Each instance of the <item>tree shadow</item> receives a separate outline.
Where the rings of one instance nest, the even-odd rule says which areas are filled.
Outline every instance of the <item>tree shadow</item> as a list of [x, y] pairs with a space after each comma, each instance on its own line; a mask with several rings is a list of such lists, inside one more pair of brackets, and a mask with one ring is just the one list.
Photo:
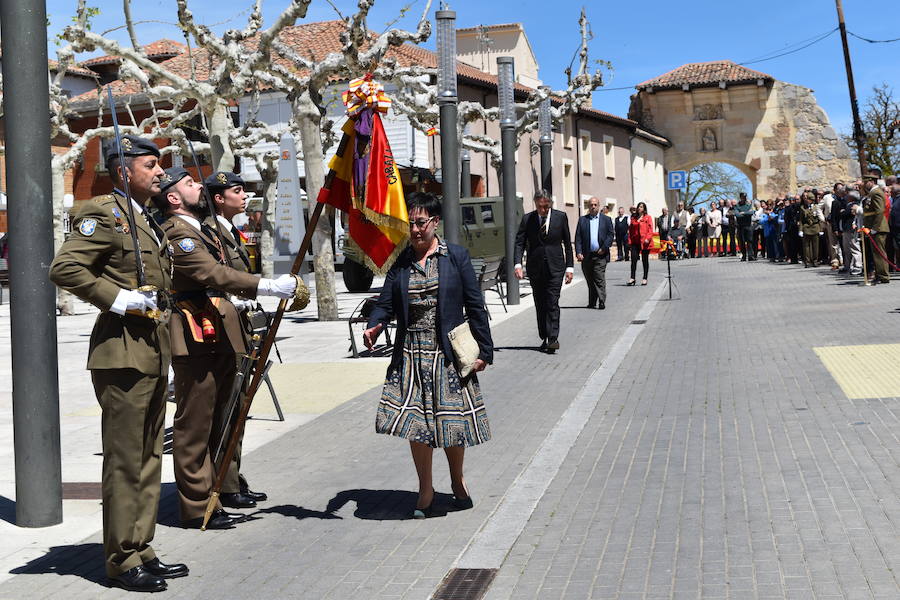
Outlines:
[[68, 575], [76, 576], [97, 584], [106, 586], [106, 579], [102, 543], [86, 543], [73, 545], [51, 547], [45, 555], [31, 560], [24, 565], [10, 570], [9, 574], [45, 574]]
[[320, 511], [308, 509], [301, 506], [285, 504], [259, 509], [250, 514], [250, 520], [256, 520], [260, 514], [278, 514], [287, 517], [292, 517], [300, 520], [310, 518], [325, 519], [323, 520], [337, 519], [339, 520], [343, 518], [328, 511]]
[[[326, 509], [326, 513], [334, 513], [350, 502], [356, 502], [355, 517], [368, 520], [411, 520], [417, 499], [417, 493], [399, 490], [385, 490], [353, 489], [341, 491], [329, 501]], [[435, 492], [434, 503], [434, 516], [446, 516], [452, 495]]]

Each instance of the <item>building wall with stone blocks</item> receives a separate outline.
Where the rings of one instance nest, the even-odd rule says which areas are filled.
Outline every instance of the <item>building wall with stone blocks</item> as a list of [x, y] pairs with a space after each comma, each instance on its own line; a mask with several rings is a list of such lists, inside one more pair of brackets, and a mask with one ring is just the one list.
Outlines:
[[633, 97], [630, 116], [639, 118], [641, 125], [666, 137], [673, 144], [666, 152], [665, 164], [668, 171], [689, 169], [700, 163], [723, 162], [740, 169], [752, 183], [754, 197], [770, 200], [780, 194], [793, 193], [805, 186], [830, 188], [835, 181], [858, 177], [858, 167], [851, 158], [849, 150], [831, 125], [825, 112], [817, 103], [811, 89], [775, 80], [749, 83], [658, 90], [642, 89]]

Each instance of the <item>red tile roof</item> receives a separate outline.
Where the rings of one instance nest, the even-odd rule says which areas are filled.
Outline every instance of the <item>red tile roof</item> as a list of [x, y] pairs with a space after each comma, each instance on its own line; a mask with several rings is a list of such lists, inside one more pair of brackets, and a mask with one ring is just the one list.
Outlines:
[[[335, 20], [304, 24], [286, 28], [280, 35], [280, 40], [303, 56], [320, 60], [330, 53], [340, 51], [341, 46], [340, 35], [345, 29], [344, 21]], [[184, 77], [190, 77], [192, 58], [197, 79], [202, 81], [208, 78], [214, 65], [209, 59], [209, 55], [203, 48], [191, 49], [191, 54], [183, 52], [160, 63], [167, 69]], [[435, 52], [412, 44], [406, 44], [389, 50], [386, 57], [393, 58], [401, 66], [419, 66], [430, 68], [437, 68], [437, 57]], [[457, 72], [460, 83], [467, 83], [490, 89], [496, 89], [498, 77], [461, 62], [457, 62]], [[637, 126], [634, 121], [591, 108], [583, 108], [580, 112], [585, 115], [630, 126]], [[142, 93], [140, 86], [133, 81], [123, 82], [117, 79], [112, 83], [114, 96], [138, 95]], [[96, 102], [96, 92], [92, 91], [72, 98], [71, 103], [75, 105], [84, 102], [91, 102], [84, 109]], [[517, 94], [525, 96], [534, 89], [517, 83], [515, 87]], [[255, 48], [256, 38], [247, 41], [248, 47]], [[149, 48], [167, 40], [162, 40], [144, 47]], [[291, 66], [286, 60], [278, 59], [282, 65]]]
[[[152, 59], [168, 58], [177, 56], [186, 51], [187, 47], [186, 45], [172, 40], [162, 39], [142, 47], [147, 56]], [[105, 55], [83, 61], [81, 64], [88, 67], [115, 63], [120, 57]]]
[[[80, 76], [93, 79], [97, 79], [97, 73], [88, 69], [83, 68], [73, 64], [69, 64], [66, 69], [66, 74]], [[51, 72], [57, 72], [59, 63], [54, 60], [48, 60], [48, 67]]]
[[680, 88], [685, 85], [693, 87], [704, 87], [717, 86], [720, 82], [731, 83], [741, 83], [754, 82], [760, 79], [767, 81], [774, 81], [773, 76], [738, 65], [732, 61], [726, 60], [698, 63], [688, 63], [664, 74], [634, 86], [639, 90], [651, 87], [655, 89], [661, 89]]

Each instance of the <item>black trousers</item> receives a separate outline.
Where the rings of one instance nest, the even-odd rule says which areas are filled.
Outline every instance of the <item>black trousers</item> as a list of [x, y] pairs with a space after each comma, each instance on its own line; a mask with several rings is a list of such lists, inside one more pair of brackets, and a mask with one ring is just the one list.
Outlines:
[[792, 264], [797, 264], [801, 248], [800, 238], [797, 230], [787, 230], [785, 234], [786, 246], [786, 255]]
[[531, 286], [533, 291], [539, 337], [543, 340], [558, 338], [559, 332], [560, 314], [559, 301], [565, 269], [559, 270], [551, 269], [547, 263], [543, 262], [538, 269], [528, 269]]
[[759, 249], [759, 253], [764, 259], [766, 256], [766, 244], [763, 229], [760, 228], [753, 230], [753, 243], [752, 247], [755, 256], [758, 247]]
[[631, 245], [630, 251], [631, 255], [631, 279], [634, 280], [635, 278], [637, 264], [639, 257], [643, 265], [643, 279], [647, 280], [649, 269], [649, 249], [642, 249], [640, 245]]
[[747, 226], [738, 226], [738, 234], [743, 258], [756, 258], [756, 250], [754, 242], [754, 238], [752, 230], [752, 226], [748, 224]]
[[617, 254], [617, 260], [627, 260], [629, 257], [629, 245], [626, 236], [616, 236]]
[[588, 304], [594, 307], [598, 302], [605, 306], [606, 296], [606, 285], [605, 274], [609, 256], [608, 250], [603, 256], [599, 256], [595, 253], [591, 253], [585, 256], [582, 263], [582, 268], [588, 287], [589, 296], [588, 300]]

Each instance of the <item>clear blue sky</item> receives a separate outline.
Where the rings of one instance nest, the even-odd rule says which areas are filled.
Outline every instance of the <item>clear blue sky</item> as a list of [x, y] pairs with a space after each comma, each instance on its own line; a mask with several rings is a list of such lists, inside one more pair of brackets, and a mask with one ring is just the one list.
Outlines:
[[[686, 63], [725, 59], [741, 62], [776, 53], [833, 28], [838, 24], [833, 0], [758, 0], [752, 4], [703, 0], [677, 3], [670, 0], [646, 0], [642, 2], [593, 2], [520, 0], [492, 2], [481, 0], [460, 0], [449, 5], [458, 13], [458, 27], [521, 21], [540, 63], [540, 74], [545, 83], [557, 89], [565, 84], [564, 71], [579, 43], [577, 19], [582, 6], [586, 6], [594, 35], [590, 56], [611, 61], [614, 68], [607, 87], [631, 86]], [[839, 34], [835, 33], [829, 38], [797, 53], [748, 66], [782, 80], [811, 88], [838, 130], [849, 131], [851, 119]], [[900, 44], [871, 44], [850, 38], [857, 88], [862, 104], [872, 87], [896, 76], [900, 65]], [[896, 0], [844, 0], [848, 30], [871, 39], [900, 38], [900, 6]], [[138, 25], [138, 35], [144, 43], [165, 37], [181, 40], [181, 32], [174, 26], [177, 3], [173, 0], [135, 0], [132, 11], [136, 19], [158, 21]], [[229, 21], [215, 30], [243, 26], [251, 0], [190, 0], [189, 6], [201, 22], [212, 24]], [[632, 90], [596, 92], [594, 107], [625, 116]], [[121, 0], [88, 0], [102, 10], [93, 28], [100, 31], [122, 24]], [[66, 24], [74, 11], [76, 0], [47, 0], [51, 38]], [[379, 0], [370, 15], [369, 26], [381, 32], [408, 0]], [[335, 18], [334, 10], [323, 0], [313, 0], [307, 22]], [[412, 28], [425, 6], [422, 0], [413, 3], [400, 25]], [[285, 0], [265, 0], [264, 11], [269, 21], [285, 7]], [[333, 0], [345, 15], [355, 11], [356, 3], [350, 0]], [[125, 39], [121, 30], [112, 35]], [[434, 38], [426, 45], [433, 49]]]

